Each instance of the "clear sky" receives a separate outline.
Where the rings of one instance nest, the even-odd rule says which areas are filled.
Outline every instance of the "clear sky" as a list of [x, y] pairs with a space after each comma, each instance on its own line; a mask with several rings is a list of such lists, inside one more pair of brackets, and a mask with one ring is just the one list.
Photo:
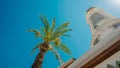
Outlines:
[[[41, 20], [39, 19], [39, 15], [41, 14], [45, 14], [49, 20], [50, 23], [53, 17], [56, 17], [57, 22], [57, 26], [63, 23], [68, 21], [72, 23], [70, 25], [69, 27], [73, 29], [71, 32], [68, 33], [72, 36], [70, 38], [68, 37], [63, 38], [62, 40], [70, 49], [72, 53], [73, 57], [74, 57], [77, 59], [90, 49], [90, 44], [92, 36], [91, 34], [89, 25], [86, 22], [86, 10], [91, 7], [98, 7], [102, 8], [107, 12], [115, 16], [120, 17], [120, 1], [118, 0], [0, 0], [0, 68], [30, 68], [33, 62], [38, 51], [36, 51], [31, 57], [30, 52], [33, 48], [38, 43], [38, 39], [35, 38], [33, 33], [30, 33], [26, 32], [27, 29], [32, 28], [39, 28], [39, 26], [42, 26]], [[45, 59], [43, 63], [43, 68], [57, 68], [59, 65], [55, 58], [55, 56], [50, 52], [49, 52], [45, 55]], [[63, 52], [60, 52], [60, 53], [62, 57], [65, 61], [69, 60], [71, 57]]]

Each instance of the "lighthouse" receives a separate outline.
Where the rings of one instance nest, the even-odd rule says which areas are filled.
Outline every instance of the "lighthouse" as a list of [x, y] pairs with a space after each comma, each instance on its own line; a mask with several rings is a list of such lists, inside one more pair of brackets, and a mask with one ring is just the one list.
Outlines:
[[107, 38], [109, 37], [107, 36], [111, 34], [110, 33], [117, 29], [119, 26], [120, 28], [120, 19], [111, 15], [107, 13], [102, 9], [100, 8], [92, 7], [88, 9], [86, 13], [86, 18], [87, 22], [90, 26], [90, 27], [92, 34], [92, 40], [91, 45], [92, 47], [96, 45], [101, 41], [102, 41]]
[[120, 68], [120, 18], [118, 18], [114, 16], [109, 14], [102, 9], [100, 8], [92, 7], [88, 9], [86, 13], [86, 20], [88, 24], [90, 27], [91, 32], [92, 34], [91, 47], [88, 52], [87, 52], [79, 58], [75, 60], [72, 59], [64, 64], [59, 68]]

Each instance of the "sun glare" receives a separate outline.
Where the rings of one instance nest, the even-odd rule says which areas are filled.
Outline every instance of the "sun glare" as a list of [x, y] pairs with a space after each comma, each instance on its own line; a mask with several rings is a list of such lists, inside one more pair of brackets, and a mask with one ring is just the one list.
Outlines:
[[110, 0], [111, 3], [115, 6], [120, 7], [120, 0]]

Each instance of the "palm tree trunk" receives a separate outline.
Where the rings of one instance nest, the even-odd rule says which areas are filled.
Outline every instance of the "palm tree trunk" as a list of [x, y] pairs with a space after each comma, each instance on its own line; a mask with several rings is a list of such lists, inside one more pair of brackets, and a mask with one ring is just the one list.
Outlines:
[[36, 58], [31, 68], [42, 68], [42, 64], [44, 57], [45, 51], [43, 50], [41, 50], [36, 57]]

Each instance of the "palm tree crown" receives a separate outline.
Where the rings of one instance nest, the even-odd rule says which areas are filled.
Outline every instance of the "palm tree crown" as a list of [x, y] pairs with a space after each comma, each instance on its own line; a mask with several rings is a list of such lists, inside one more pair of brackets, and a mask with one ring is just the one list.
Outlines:
[[68, 28], [67, 28], [70, 23], [68, 22], [65, 23], [61, 25], [57, 28], [55, 28], [56, 24], [56, 19], [54, 18], [53, 17], [52, 22], [51, 26], [48, 22], [47, 18], [44, 16], [40, 16], [40, 18], [42, 21], [44, 25], [44, 27], [41, 27], [40, 30], [32, 29], [27, 30], [30, 32], [34, 32], [36, 37], [38, 37], [42, 39], [43, 43], [46, 43], [48, 45], [45, 47], [48, 47], [48, 49], [42, 46], [42, 44], [40, 43], [36, 46], [35, 47], [32, 51], [31, 53], [33, 53], [38, 47], [40, 50], [40, 52], [42, 48], [46, 49], [47, 52], [49, 50], [54, 53], [56, 57], [60, 64], [64, 63], [63, 62], [63, 61], [58, 52], [57, 53], [57, 49], [61, 49], [63, 51], [68, 54], [71, 54], [70, 50], [67, 48], [65, 44], [63, 44], [60, 38], [62, 36], [71, 36], [65, 33], [72, 30]]

